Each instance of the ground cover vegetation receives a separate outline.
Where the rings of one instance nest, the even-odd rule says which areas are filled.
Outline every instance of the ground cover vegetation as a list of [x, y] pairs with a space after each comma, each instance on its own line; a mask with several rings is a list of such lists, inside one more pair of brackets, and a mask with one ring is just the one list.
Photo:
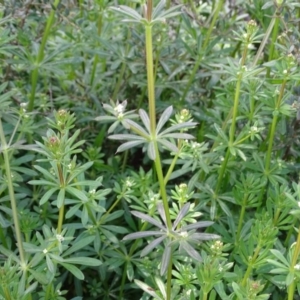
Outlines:
[[26, 300], [45, 299], [192, 299], [210, 300], [217, 299], [298, 299], [300, 292], [300, 185], [299, 181], [300, 59], [300, 5], [298, 1], [268, 0], [239, 1], [149, 0], [3, 1], [0, 5], [0, 57], [1, 61], [0, 108], [0, 299]]

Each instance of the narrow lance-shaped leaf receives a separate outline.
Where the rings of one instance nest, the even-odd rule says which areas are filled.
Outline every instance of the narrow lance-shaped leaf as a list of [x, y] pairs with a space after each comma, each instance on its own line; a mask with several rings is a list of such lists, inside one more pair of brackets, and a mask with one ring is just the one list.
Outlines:
[[157, 136], [158, 134], [167, 121], [169, 121], [171, 115], [173, 111], [173, 107], [171, 106], [170, 106], [166, 109], [165, 109], [161, 116], [157, 125], [156, 132]]
[[139, 124], [132, 120], [128, 119], [127, 118], [126, 122], [130, 127], [130, 129], [142, 137], [145, 138], [149, 139], [149, 133], [145, 131], [145, 129], [139, 125]]
[[141, 232], [137, 232], [126, 235], [123, 239], [124, 240], [129, 240], [141, 238], [151, 236], [165, 235], [165, 233], [164, 232], [154, 231], [145, 231]]
[[131, 215], [132, 214], [137, 217], [144, 220], [165, 231], [165, 227], [159, 222], [153, 218], [143, 213], [136, 211], [131, 211]]
[[202, 221], [192, 224], [187, 225], [182, 227], [181, 229], [187, 231], [194, 229], [196, 229], [210, 226], [215, 223], [211, 221]]
[[152, 249], [156, 248], [166, 237], [165, 233], [164, 235], [158, 238], [157, 238], [151, 242], [143, 249], [140, 255], [141, 255], [141, 257], [145, 256], [152, 251]]
[[153, 288], [152, 288], [146, 284], [138, 280], [134, 280], [135, 283], [143, 290], [150, 295], [156, 300], [162, 300], [155, 292]]
[[139, 113], [140, 117], [144, 125], [148, 132], [150, 132], [150, 120], [148, 115], [145, 110], [141, 109], [140, 108]]
[[189, 202], [187, 203], [183, 206], [178, 214], [176, 219], [173, 224], [173, 231], [176, 228], [179, 223], [184, 217], [188, 212], [190, 207], [190, 203]]
[[161, 266], [160, 275], [162, 276], [166, 271], [170, 262], [172, 249], [171, 246], [167, 245], [165, 249], [162, 257]]
[[141, 140], [137, 140], [139, 141], [132, 141], [124, 143], [117, 148], [117, 152], [122, 152], [129, 149], [133, 148], [141, 144], [143, 144], [147, 141]]
[[157, 206], [158, 211], [161, 217], [164, 222], [164, 223], [167, 227], [167, 223], [165, 213], [164, 207], [163, 207], [162, 203], [159, 203]]
[[118, 13], [126, 16], [129, 17], [134, 20], [139, 21], [143, 18], [136, 12], [136, 11], [131, 8], [127, 6], [121, 5], [117, 6], [119, 7], [113, 7], [109, 8], [111, 9]]
[[144, 138], [137, 135], [131, 134], [114, 134], [116, 135], [112, 135], [108, 137], [109, 139], [118, 140], [145, 140]]
[[180, 244], [181, 249], [182, 249], [191, 257], [198, 261], [201, 261], [202, 260], [200, 255], [199, 254], [190, 244], [185, 241], [182, 241]]
[[179, 152], [179, 150], [176, 145], [175, 145], [171, 142], [168, 141], [168, 140], [161, 138], [163, 139], [158, 139], [158, 143], [159, 143], [165, 147], [167, 149], [172, 152], [177, 153]]
[[155, 142], [151, 141], [148, 146], [147, 149], [147, 153], [149, 157], [151, 160], [155, 160], [156, 156], [154, 143]]
[[162, 132], [160, 132], [161, 137], [162, 136], [168, 133], [169, 133], [183, 129], [192, 128], [198, 124], [195, 122], [183, 122], [185, 123], [180, 123], [172, 126], [168, 128]]

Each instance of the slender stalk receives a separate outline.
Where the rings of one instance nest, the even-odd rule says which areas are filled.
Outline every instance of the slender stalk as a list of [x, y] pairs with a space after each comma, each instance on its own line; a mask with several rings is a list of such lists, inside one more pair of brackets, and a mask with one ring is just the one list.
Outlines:
[[[265, 164], [265, 174], [268, 175], [270, 170], [270, 167], [271, 157], [273, 145], [276, 129], [276, 127], [278, 119], [278, 114], [274, 114], [270, 129], [270, 133], [268, 141], [269, 141], [268, 147]], [[275, 107], [275, 111], [276, 111], [280, 108], [282, 99], [283, 99], [284, 92], [287, 81], [285, 80], [284, 80], [281, 86], [280, 90], [276, 103]]]
[[241, 210], [240, 215], [238, 227], [236, 237], [236, 245], [238, 244], [240, 237], [240, 235], [244, 219], [246, 208], [247, 204], [248, 194], [244, 194], [246, 195], [244, 196]]
[[[126, 62], [123, 62], [121, 66], [121, 68], [116, 85], [115, 86], [114, 91], [112, 97], [113, 100], [116, 100], [118, 94], [122, 83], [124, 80], [124, 76], [126, 69]], [[128, 53], [128, 51], [125, 52]]]
[[[147, 4], [147, 16], [148, 24], [145, 25], [146, 37], [146, 51], [147, 73], [148, 98], [149, 108], [150, 130], [150, 137], [154, 147], [155, 153], [155, 158], [154, 162], [159, 183], [161, 196], [162, 197], [166, 220], [167, 226], [170, 231], [172, 226], [170, 215], [167, 196], [163, 173], [162, 168], [156, 136], [156, 116], [155, 93], [153, 57], [152, 34], [152, 26], [151, 22], [152, 18], [152, 0], [149, 0]], [[167, 279], [167, 283], [166, 300], [171, 300], [171, 290], [172, 268], [172, 257], [170, 260], [168, 267]]]
[[224, 0], [219, 0], [218, 5], [214, 13], [214, 15], [211, 23], [210, 24], [209, 28], [205, 35], [206, 37], [202, 47], [201, 48], [200, 53], [198, 53], [198, 57], [195, 64], [185, 89], [183, 93], [181, 99], [182, 103], [185, 99], [187, 94], [194, 80], [200, 64], [202, 60], [209, 42], [213, 28], [214, 28], [216, 21], [223, 6], [224, 2]]
[[[64, 202], [61, 207], [59, 209], [59, 213], [57, 229], [57, 233], [60, 234], [62, 230], [63, 221], [64, 217]], [[65, 186], [65, 180], [64, 180], [62, 168], [60, 163], [57, 163], [57, 167], [59, 176], [60, 185], [64, 190]]]
[[255, 67], [264, 49], [269, 37], [271, 33], [275, 22], [275, 18], [273, 17], [270, 23], [262, 41], [254, 59], [252, 65], [252, 67]]
[[39, 71], [39, 66], [41, 63], [44, 57], [44, 51], [47, 40], [49, 36], [50, 30], [54, 20], [55, 11], [60, 1], [61, 0], [55, 0], [53, 4], [52, 9], [48, 18], [46, 26], [39, 49], [36, 62], [36, 65], [31, 75], [31, 92], [29, 100], [28, 109], [29, 113], [33, 110], [37, 84]]
[[150, 127], [150, 132], [152, 141], [154, 145], [155, 153], [156, 158], [154, 162], [155, 164], [157, 174], [160, 187], [161, 195], [163, 200], [163, 204], [166, 216], [167, 225], [169, 229], [172, 227], [169, 210], [166, 191], [165, 187], [164, 180], [160, 158], [158, 147], [156, 139], [156, 111], [155, 100], [153, 68], [152, 40], [152, 25], [148, 23], [145, 27], [146, 31], [146, 43], [147, 65], [147, 69], [148, 91], [149, 109]]
[[259, 245], [258, 244], [253, 255], [251, 261], [248, 265], [248, 267], [244, 276], [241, 284], [243, 285], [241, 286], [246, 286], [247, 280], [249, 277], [252, 271], [253, 267], [254, 264], [258, 256], [261, 249], [261, 246]]
[[21, 233], [19, 222], [17, 207], [13, 184], [11, 171], [8, 151], [9, 149], [6, 141], [2, 124], [1, 117], [0, 118], [0, 138], [2, 147], [2, 151], [4, 159], [4, 165], [6, 173], [8, 189], [11, 203], [12, 214], [13, 218], [16, 237], [19, 253], [21, 265], [22, 268], [26, 265]]
[[[273, 27], [271, 43], [270, 45], [269, 52], [268, 61], [272, 61], [275, 57], [276, 52], [275, 51], [275, 45], [278, 35], [280, 20], [280, 15], [278, 11], [279, 10], [276, 10], [274, 18], [275, 18], [274, 27]], [[270, 76], [270, 75], [271, 67], [267, 68], [267, 72], [266, 77], [269, 78]]]
[[[115, 86], [114, 91], [112, 97], [113, 100], [116, 100], [118, 94], [122, 83], [124, 81], [124, 77], [126, 69], [126, 63], [127, 62], [123, 61], [121, 67], [121, 68], [116, 85]], [[129, 53], [130, 47], [129, 43], [128, 42], [125, 51], [125, 56]], [[131, 37], [131, 32], [132, 31], [128, 30], [126, 38], [126, 40], [129, 40]], [[130, 7], [134, 9], [136, 5], [137, 4], [133, 3], [132, 4]]]
[[222, 183], [223, 177], [225, 172], [230, 155], [230, 147], [234, 146], [234, 141], [236, 125], [236, 121], [238, 114], [238, 110], [240, 93], [243, 76], [243, 70], [242, 70], [245, 64], [248, 50], [248, 46], [247, 48], [249, 42], [250, 36], [248, 36], [248, 39], [244, 46], [243, 54], [241, 59], [239, 75], [238, 76], [236, 86], [234, 100], [234, 105], [232, 109], [229, 113], [227, 117], [229, 120], [232, 114], [232, 119], [230, 128], [229, 133], [229, 139], [227, 151], [225, 157], [221, 166], [219, 174], [215, 192], [217, 195]]
[[[100, 8], [100, 10], [97, 22], [97, 35], [100, 36], [101, 34], [103, 22], [103, 10], [102, 6], [103, 4], [102, 2], [104, 1], [101, 1]], [[98, 54], [95, 54], [93, 64], [91, 76], [91, 78], [90, 84], [92, 87], [94, 80], [97, 68], [97, 65], [99, 61], [99, 57]], [[99, 42], [97, 42], [98, 47], [99, 46]]]
[[[291, 272], [294, 272], [295, 266], [297, 263], [298, 258], [300, 253], [300, 226], [298, 229], [298, 234], [296, 244], [292, 258], [291, 267], [290, 265]], [[288, 287], [288, 300], [292, 300], [294, 299], [295, 285], [295, 279]]]

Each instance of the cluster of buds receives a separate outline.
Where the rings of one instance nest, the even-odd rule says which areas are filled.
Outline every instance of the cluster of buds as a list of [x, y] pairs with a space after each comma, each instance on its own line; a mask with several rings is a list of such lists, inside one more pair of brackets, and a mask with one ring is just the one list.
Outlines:
[[27, 110], [27, 105], [29, 104], [25, 102], [21, 102], [23, 103], [20, 103], [20, 115], [24, 117], [24, 118], [28, 118], [29, 117], [27, 113], [26, 114]]
[[247, 286], [247, 292], [249, 293], [247, 293], [250, 298], [251, 296], [251, 299], [253, 299], [252, 297], [256, 297], [258, 294], [264, 287], [259, 280], [257, 281], [249, 280]]
[[180, 124], [186, 122], [192, 121], [192, 117], [190, 111], [186, 109], [182, 109], [180, 112], [175, 115], [176, 123]]
[[58, 111], [55, 115], [56, 122], [58, 127], [61, 131], [65, 129], [66, 122], [68, 121], [69, 116], [69, 112], [65, 111], [67, 110], [62, 109]]
[[210, 247], [210, 248], [212, 252], [213, 256], [221, 256], [223, 249], [223, 242], [222, 242], [218, 240], [216, 240]]
[[117, 100], [116, 106], [114, 108], [115, 116], [120, 120], [122, 120], [124, 115], [125, 110], [127, 105], [127, 100], [125, 100], [121, 103], [120, 104]]
[[181, 205], [184, 204], [192, 197], [193, 193], [188, 193], [188, 187], [185, 183], [181, 183], [178, 187], [178, 185], [175, 186], [175, 191], [172, 191], [172, 198], [178, 201]]
[[54, 153], [56, 149], [57, 151], [60, 145], [60, 141], [58, 137], [56, 136], [51, 136], [48, 140], [48, 145], [49, 149], [51, 149]]
[[250, 36], [254, 34], [256, 32], [257, 28], [257, 24], [254, 20], [250, 20], [247, 24], [247, 28], [246, 26], [247, 31], [247, 35]]

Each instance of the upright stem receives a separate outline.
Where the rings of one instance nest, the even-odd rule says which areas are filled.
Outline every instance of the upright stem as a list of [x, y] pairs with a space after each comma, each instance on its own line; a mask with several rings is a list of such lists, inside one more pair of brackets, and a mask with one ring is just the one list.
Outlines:
[[45, 47], [50, 31], [52, 25], [54, 20], [55, 11], [60, 1], [61, 0], [55, 0], [53, 4], [53, 7], [48, 18], [46, 26], [39, 49], [35, 67], [31, 75], [31, 92], [29, 100], [28, 109], [30, 113], [33, 110], [37, 84], [38, 78], [39, 66], [42, 61], [44, 57], [44, 51]]
[[[103, 19], [103, 10], [102, 6], [103, 4], [101, 0], [100, 9], [100, 10], [97, 22], [97, 35], [99, 36], [101, 35]], [[94, 81], [95, 76], [98, 62], [99, 61], [99, 57], [98, 54], [95, 54], [93, 64], [92, 70], [91, 79], [90, 85], [92, 86]], [[97, 45], [99, 45], [99, 42], [97, 42]]]
[[[157, 175], [160, 187], [160, 191], [163, 202], [167, 226], [170, 231], [172, 226], [170, 215], [165, 184], [159, 152], [157, 141], [156, 130], [156, 116], [155, 93], [154, 74], [153, 57], [152, 34], [152, 26], [151, 22], [152, 16], [152, 0], [148, 0], [147, 13], [147, 18], [148, 22], [145, 26], [146, 36], [146, 51], [147, 73], [148, 96], [149, 108], [150, 130], [150, 135], [151, 141], [149, 141], [153, 143], [155, 152], [155, 159], [154, 161]], [[172, 258], [170, 257], [167, 274], [167, 290], [166, 292], [167, 296], [167, 300], [171, 300], [171, 289], [172, 267]]]
[[[277, 9], [273, 18], [275, 18], [275, 21], [273, 29], [271, 42], [270, 46], [269, 51], [268, 61], [272, 61], [275, 57], [275, 45], [278, 35], [280, 20], [280, 14]], [[267, 70], [266, 78], [270, 77], [270, 72], [271, 68], [269, 67]]]
[[[59, 209], [59, 213], [57, 229], [57, 233], [60, 234], [62, 230], [63, 221], [64, 217], [64, 202], [61, 207]], [[57, 167], [59, 176], [60, 185], [64, 190], [65, 186], [65, 182], [64, 180], [62, 168], [60, 163], [57, 163]]]
[[13, 218], [17, 243], [18, 248], [20, 257], [21, 265], [23, 268], [26, 264], [25, 261], [25, 257], [23, 247], [21, 233], [18, 216], [17, 205], [15, 197], [11, 171], [8, 151], [9, 149], [6, 141], [2, 124], [1, 117], [0, 118], [0, 137], [5, 166], [5, 168], [10, 199]]
[[238, 243], [240, 238], [240, 234], [241, 232], [242, 226], [244, 219], [244, 217], [246, 209], [247, 202], [248, 196], [248, 194], [244, 194], [246, 195], [244, 196], [241, 210], [240, 215], [238, 227], [236, 237], [236, 246]]
[[[297, 263], [298, 258], [300, 253], [300, 228], [298, 228], [298, 234], [296, 243], [294, 251], [292, 258], [291, 266], [290, 267], [292, 272], [293, 272]], [[295, 279], [288, 287], [288, 300], [292, 300], [294, 299], [295, 283]]]
[[[274, 115], [270, 129], [270, 133], [268, 143], [269, 141], [268, 148], [266, 158], [265, 167], [265, 171], [266, 175], [268, 175], [270, 168], [271, 157], [274, 139], [275, 135], [276, 127], [278, 119], [278, 114], [274, 114]], [[278, 111], [279, 107], [280, 109], [282, 99], [284, 94], [285, 87], [287, 82], [288, 81], [284, 80], [281, 86], [280, 90], [275, 106], [275, 111]]]
[[182, 103], [184, 101], [189, 90], [194, 80], [200, 64], [209, 42], [213, 28], [214, 28], [216, 21], [223, 6], [223, 4], [224, 0], [219, 0], [218, 5], [214, 13], [214, 15], [212, 21], [206, 34], [205, 35], [206, 37], [202, 47], [201, 48], [200, 53], [198, 53], [198, 57], [191, 74], [185, 89], [182, 95], [181, 99]]
[[234, 101], [234, 105], [227, 118], [230, 119], [231, 114], [232, 115], [232, 119], [230, 128], [229, 133], [229, 139], [227, 151], [225, 157], [221, 166], [220, 170], [216, 187], [215, 193], [218, 194], [220, 187], [221, 187], [223, 178], [227, 165], [230, 155], [230, 147], [232, 147], [234, 143], [235, 132], [236, 126], [236, 121], [238, 114], [238, 110], [240, 93], [241, 85], [243, 77], [243, 71], [244, 73], [243, 66], [245, 65], [247, 54], [248, 47], [248, 42], [246, 42], [244, 46], [244, 49], [240, 65], [239, 75], [238, 76], [236, 85]]
[[253, 269], [253, 266], [256, 261], [257, 258], [261, 249], [261, 247], [262, 246], [258, 245], [257, 246], [249, 264], [245, 274], [242, 281], [241, 285], [245, 287], [247, 282], [247, 280], [249, 277]]

